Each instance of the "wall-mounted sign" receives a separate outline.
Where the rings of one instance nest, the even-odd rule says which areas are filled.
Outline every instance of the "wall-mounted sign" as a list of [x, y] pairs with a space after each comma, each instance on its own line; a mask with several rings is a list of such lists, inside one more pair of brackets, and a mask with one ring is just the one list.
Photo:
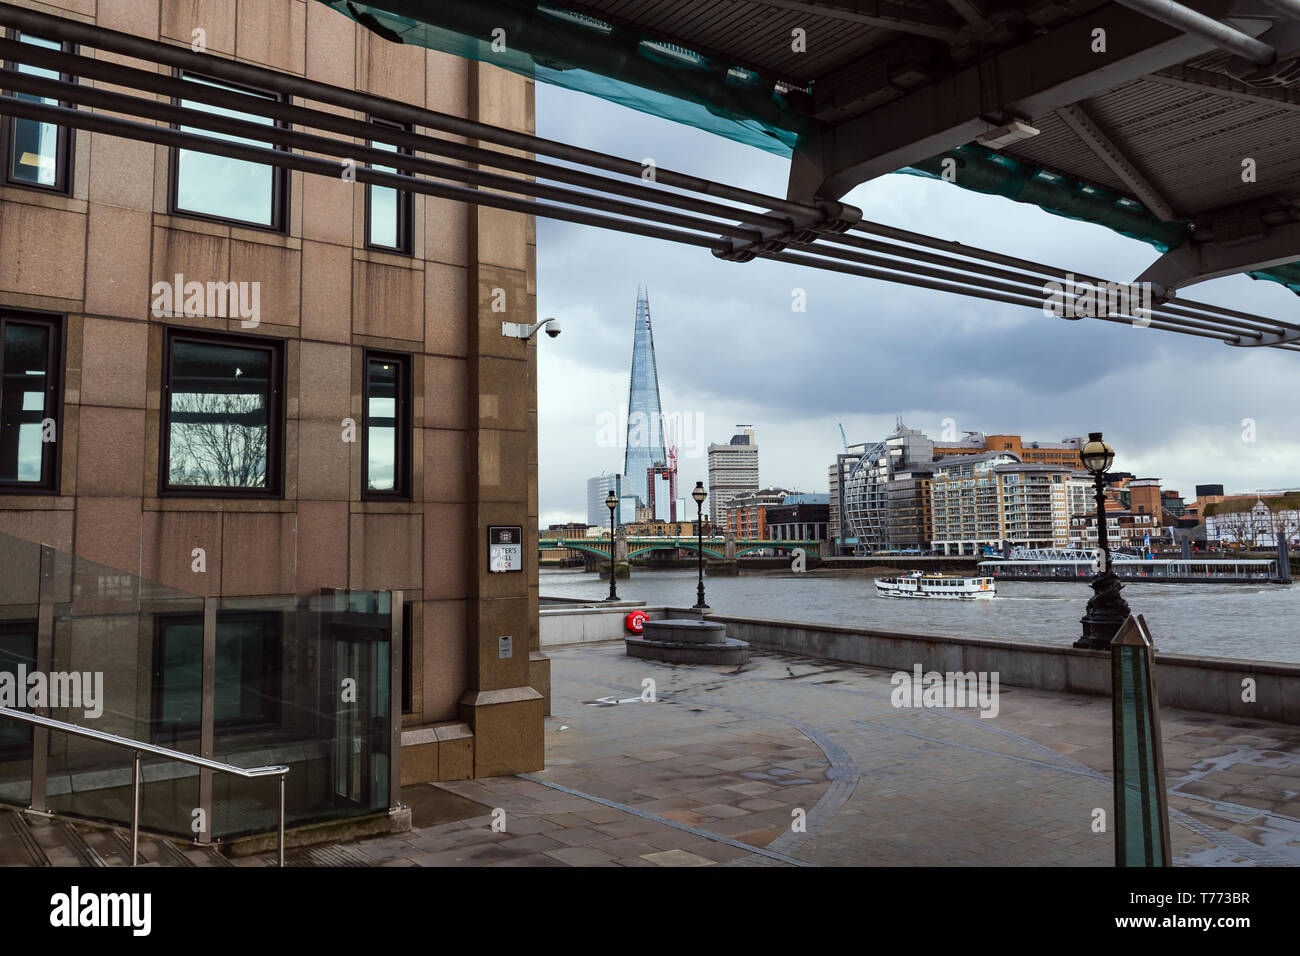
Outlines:
[[489, 526], [488, 531], [489, 559], [489, 572], [523, 571], [522, 526]]
[[499, 659], [508, 659], [512, 657], [513, 649], [512, 635], [498, 636], [498, 653]]

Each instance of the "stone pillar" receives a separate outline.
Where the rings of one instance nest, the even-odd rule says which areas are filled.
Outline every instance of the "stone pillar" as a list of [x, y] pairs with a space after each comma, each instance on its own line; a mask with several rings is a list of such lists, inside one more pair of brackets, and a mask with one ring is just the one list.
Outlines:
[[729, 561], [737, 559], [736, 548], [736, 537], [735, 532], [727, 531], [724, 536], [724, 558]]
[[[545, 696], [535, 685], [549, 691], [549, 662], [540, 652], [538, 624], [536, 433], [536, 341], [502, 336], [502, 322], [531, 323], [535, 320], [535, 224], [529, 216], [478, 206], [468, 207], [469, 278], [468, 282], [469, 476], [472, 516], [468, 522], [468, 689], [459, 702], [460, 716], [474, 729], [474, 777], [543, 769]], [[471, 62], [469, 66], [469, 116], [485, 123], [524, 131], [533, 129], [533, 81], [486, 64]], [[488, 569], [488, 528], [494, 524], [524, 527], [524, 572], [491, 573]], [[502, 648], [509, 636], [509, 654]]]

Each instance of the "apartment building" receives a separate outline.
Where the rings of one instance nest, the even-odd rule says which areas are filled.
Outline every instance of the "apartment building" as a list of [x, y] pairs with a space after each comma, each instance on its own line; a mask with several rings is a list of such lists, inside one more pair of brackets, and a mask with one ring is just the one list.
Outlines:
[[1063, 466], [1020, 462], [1013, 453], [992, 450], [981, 454], [953, 456], [935, 461], [930, 485], [934, 551], [947, 555], [979, 555], [986, 549], [1002, 551], [1006, 546], [1032, 548], [1066, 547], [1069, 540], [1070, 500], [1066, 485], [1071, 471]]

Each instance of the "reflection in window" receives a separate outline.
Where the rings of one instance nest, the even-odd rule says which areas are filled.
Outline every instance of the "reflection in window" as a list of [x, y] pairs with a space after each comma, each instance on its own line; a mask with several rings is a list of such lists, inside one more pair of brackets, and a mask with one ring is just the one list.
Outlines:
[[[9, 675], [9, 680], [16, 682], [20, 667], [29, 673], [35, 669], [37, 633], [37, 622], [33, 620], [0, 621], [0, 674]], [[29, 750], [32, 738], [32, 727], [14, 720], [0, 720], [0, 753], [12, 756], [15, 751], [21, 753]], [[25, 698], [12, 701], [4, 701], [4, 706], [13, 706], [17, 709], [28, 710]]]
[[367, 352], [365, 383], [365, 467], [364, 488], [367, 495], [386, 497], [406, 497], [410, 455], [409, 401], [409, 356]]
[[[5, 157], [5, 177], [11, 183], [66, 192], [70, 136], [67, 130], [50, 123], [15, 117], [3, 119], [6, 142]], [[15, 62], [9, 65], [18, 73], [42, 78], [71, 80], [57, 71]], [[16, 37], [23, 43], [55, 51], [71, 49], [58, 42], [25, 35]], [[25, 93], [15, 93], [16, 98], [27, 102], [61, 105], [57, 100]]]
[[[283, 171], [268, 165], [183, 149], [173, 150], [174, 170], [173, 207], [177, 212], [190, 213], [227, 220], [234, 220], [277, 229], [282, 227]], [[268, 126], [275, 124], [272, 119], [182, 98], [181, 107]], [[182, 77], [186, 82], [224, 90], [246, 93], [274, 101], [278, 97], [186, 74]], [[240, 144], [269, 147], [272, 143], [189, 127], [180, 130]]]
[[[217, 730], [273, 726], [278, 723], [280, 710], [279, 687], [281, 664], [281, 616], [273, 612], [218, 613], [216, 624], [214, 702], [214, 725]], [[154, 708], [153, 723], [155, 741], [165, 742], [199, 734], [201, 711], [203, 624], [201, 615], [163, 616], [157, 623], [153, 685]]]
[[[389, 187], [373, 185], [367, 185], [367, 242], [368, 246], [409, 254], [411, 250], [411, 240], [412, 194]], [[391, 144], [371, 140], [369, 144], [374, 149], [395, 153], [409, 154], [409, 150], [401, 149]], [[373, 164], [369, 167], [380, 172], [397, 173], [397, 168]], [[375, 125], [391, 126], [390, 124], [374, 121]], [[406, 129], [392, 124], [393, 129]]]
[[55, 320], [11, 313], [0, 315], [0, 485], [14, 484], [43, 489], [54, 487], [57, 431], [54, 426], [58, 400], [57, 387], [59, 325]]
[[279, 457], [272, 438], [278, 434], [276, 419], [280, 389], [278, 344], [244, 343], [248, 340], [196, 339], [176, 334], [170, 340], [166, 417], [166, 484], [171, 488], [204, 488], [275, 492], [273, 456]]

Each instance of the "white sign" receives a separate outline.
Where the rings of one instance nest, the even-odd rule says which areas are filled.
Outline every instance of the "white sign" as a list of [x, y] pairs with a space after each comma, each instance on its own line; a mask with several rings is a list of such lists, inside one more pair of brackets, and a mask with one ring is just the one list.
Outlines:
[[488, 530], [489, 558], [489, 572], [523, 571], [522, 527], [518, 526], [490, 526]]

